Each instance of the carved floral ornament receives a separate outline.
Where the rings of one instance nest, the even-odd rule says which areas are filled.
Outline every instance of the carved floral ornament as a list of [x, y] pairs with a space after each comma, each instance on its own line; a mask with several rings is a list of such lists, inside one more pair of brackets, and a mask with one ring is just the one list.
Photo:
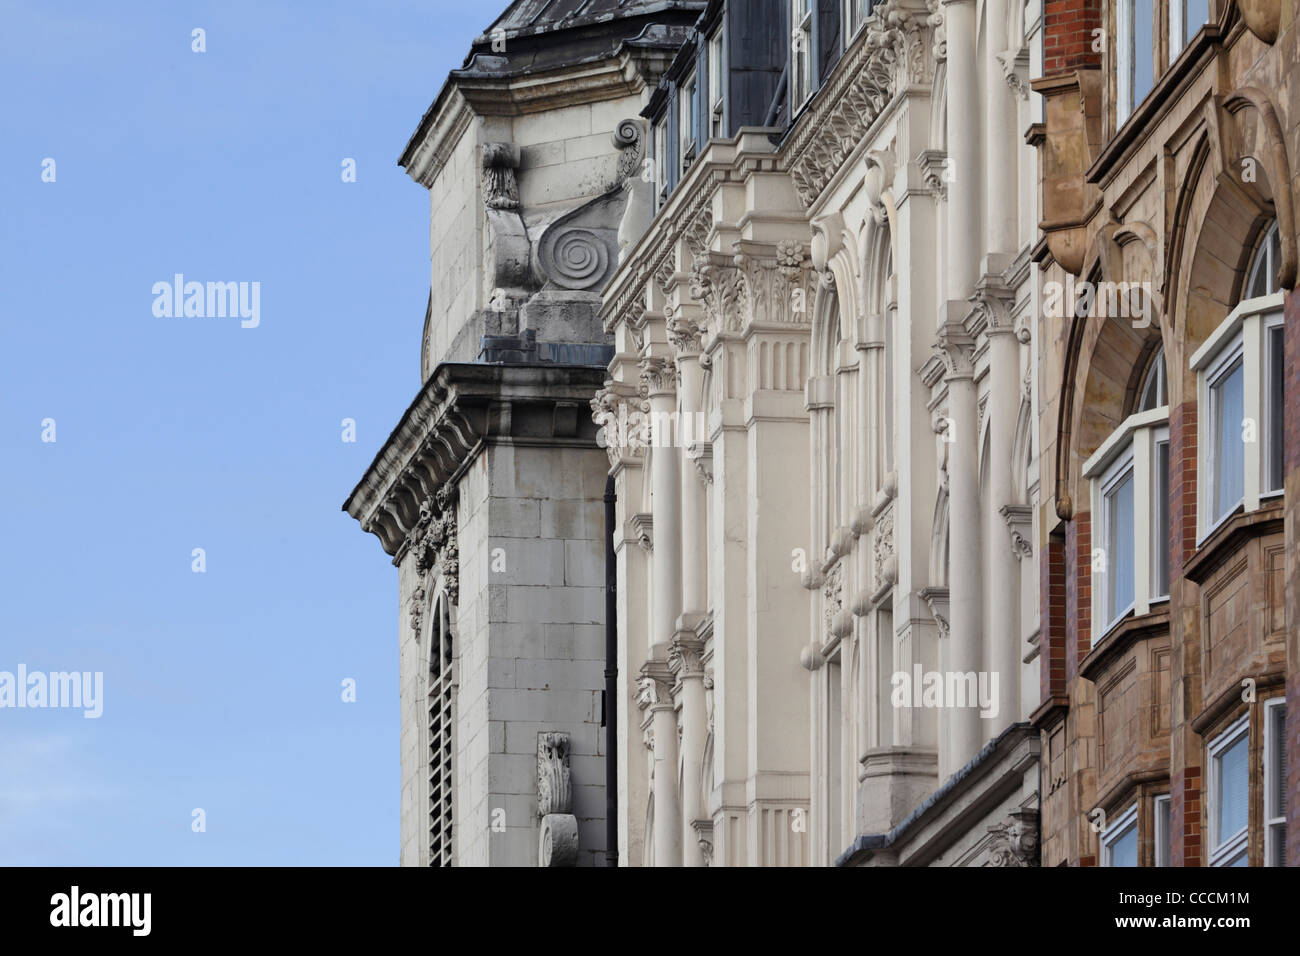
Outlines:
[[923, 7], [892, 0], [887, 0], [873, 11], [864, 28], [865, 38], [850, 54], [851, 63], [839, 65], [830, 88], [822, 92], [811, 116], [801, 121], [803, 126], [791, 149], [789, 165], [794, 185], [805, 207], [812, 206], [895, 94], [914, 86], [925, 86], [932, 83], [936, 62], [944, 57], [943, 20], [939, 0], [928, 0]]
[[423, 618], [427, 594], [425, 586], [432, 575], [440, 575], [449, 601], [456, 605], [459, 595], [459, 576], [458, 541], [454, 488], [444, 485], [436, 494], [425, 499], [421, 504], [417, 521], [408, 533], [406, 546], [413, 558], [418, 580], [412, 592], [410, 622], [418, 640], [422, 633]]

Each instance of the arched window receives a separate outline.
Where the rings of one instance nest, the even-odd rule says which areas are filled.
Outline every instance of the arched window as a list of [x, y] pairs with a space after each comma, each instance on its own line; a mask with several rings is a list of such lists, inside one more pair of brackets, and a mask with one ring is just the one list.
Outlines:
[[447, 594], [438, 594], [433, 611], [429, 644], [428, 707], [429, 777], [429, 866], [450, 867], [454, 858], [453, 831], [453, 806], [454, 786], [453, 765], [454, 743], [454, 688], [452, 669], [454, 653]]
[[1138, 402], [1135, 412], [1143, 412], [1164, 406], [1168, 403], [1167, 376], [1163, 345], [1156, 350], [1149, 363], [1138, 392]]
[[1277, 224], [1275, 220], [1269, 227], [1255, 253], [1247, 273], [1247, 280], [1242, 298], [1247, 299], [1270, 295], [1281, 290], [1277, 280], [1278, 265], [1280, 260], [1280, 239]]

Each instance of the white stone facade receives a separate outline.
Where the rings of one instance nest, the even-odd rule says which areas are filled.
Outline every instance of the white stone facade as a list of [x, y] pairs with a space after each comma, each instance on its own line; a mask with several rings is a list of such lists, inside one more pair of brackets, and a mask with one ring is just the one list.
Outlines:
[[[617, 350], [593, 414], [604, 427], [632, 413], [661, 415], [692, 432], [609, 448], [617, 495], [619, 719], [627, 744], [618, 753], [619, 860], [626, 865], [1027, 865], [1037, 861], [1037, 740], [1026, 722], [1039, 703], [1036, 430], [1032, 247], [1037, 238], [1036, 157], [1023, 135], [1039, 115], [1028, 89], [1038, 9], [1008, 0], [893, 0], [875, 7], [789, 123], [718, 138], [699, 133], [644, 236], [627, 253], [604, 293], [601, 316]], [[988, 690], [987, 707], [896, 705], [895, 674], [968, 674]], [[657, 101], [677, 103], [675, 83], [695, 83], [707, 58], [685, 54], [669, 69]], [[698, 24], [700, 47], [730, 30], [725, 10]]]

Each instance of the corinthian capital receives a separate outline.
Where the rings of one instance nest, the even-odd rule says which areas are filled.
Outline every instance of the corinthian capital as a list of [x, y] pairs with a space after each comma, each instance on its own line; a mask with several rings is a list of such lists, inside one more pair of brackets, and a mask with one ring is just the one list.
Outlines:
[[637, 704], [642, 709], [665, 705], [671, 706], [671, 691], [674, 680], [673, 675], [665, 661], [661, 660], [649, 660], [642, 665], [637, 684]]
[[667, 665], [671, 672], [681, 678], [703, 677], [703, 668], [701, 660], [704, 644], [701, 640], [679, 635], [670, 644]]
[[649, 396], [668, 394], [675, 392], [676, 384], [676, 365], [671, 358], [664, 356], [646, 356], [640, 360], [641, 378], [642, 384]]
[[667, 320], [667, 332], [669, 340], [679, 355], [689, 356], [701, 353], [703, 329], [699, 323], [675, 313]]
[[974, 371], [974, 341], [961, 322], [950, 319], [938, 328], [934, 350], [944, 365], [946, 380], [972, 378]]

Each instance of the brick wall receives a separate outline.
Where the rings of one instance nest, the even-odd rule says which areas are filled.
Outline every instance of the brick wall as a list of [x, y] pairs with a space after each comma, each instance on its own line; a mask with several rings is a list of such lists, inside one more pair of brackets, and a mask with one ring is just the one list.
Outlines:
[[1100, 0], [1047, 0], [1044, 13], [1044, 49], [1043, 68], [1045, 76], [1066, 73], [1079, 68], [1096, 68], [1101, 66], [1101, 53], [1093, 50], [1095, 29], [1101, 28], [1102, 24]]

